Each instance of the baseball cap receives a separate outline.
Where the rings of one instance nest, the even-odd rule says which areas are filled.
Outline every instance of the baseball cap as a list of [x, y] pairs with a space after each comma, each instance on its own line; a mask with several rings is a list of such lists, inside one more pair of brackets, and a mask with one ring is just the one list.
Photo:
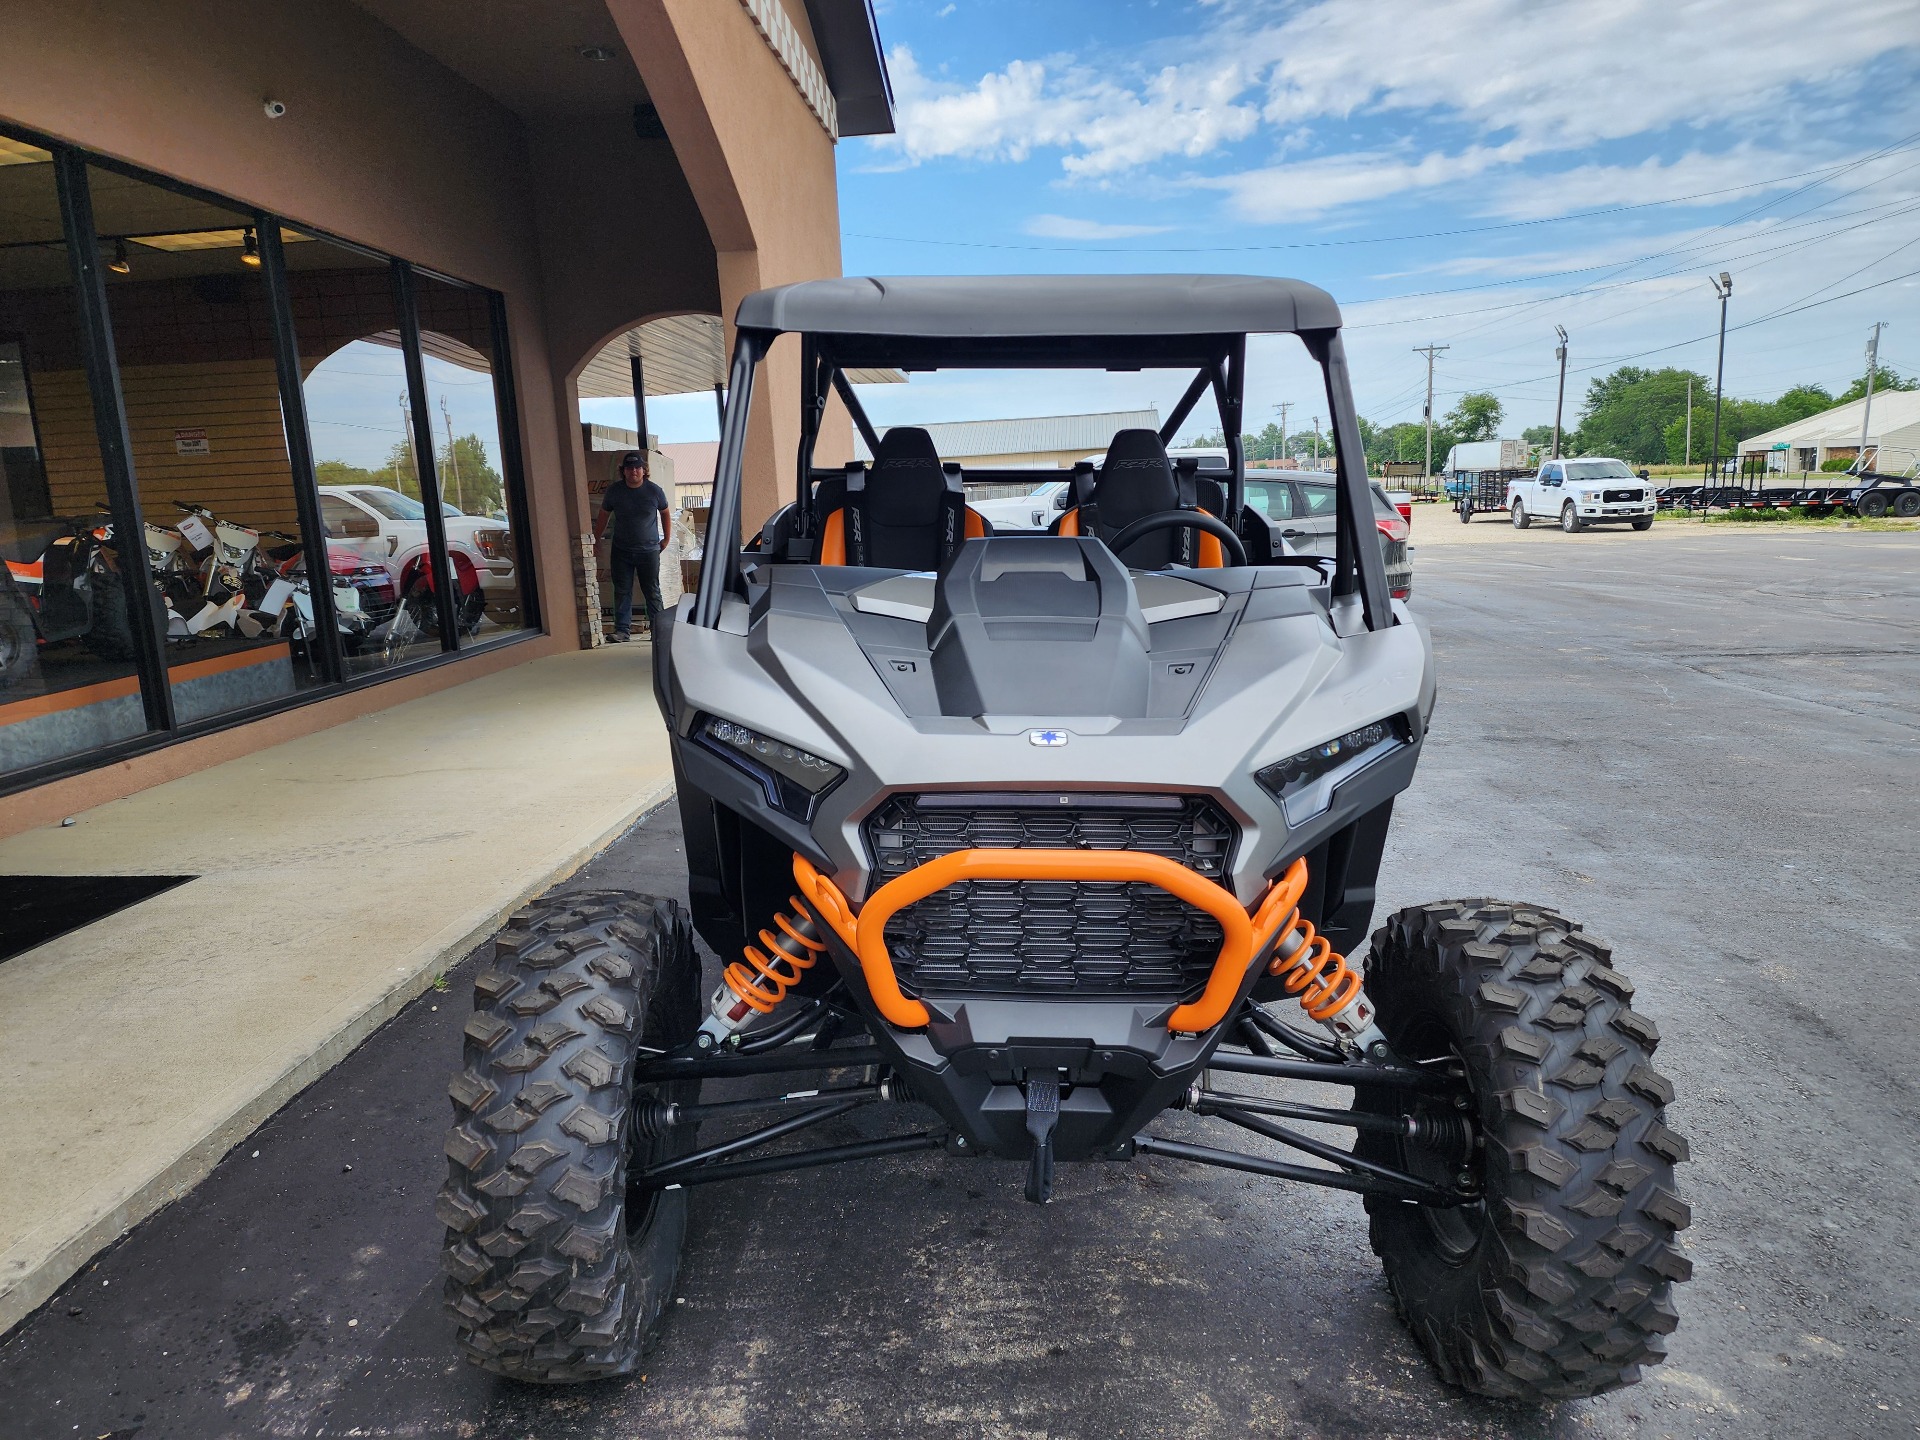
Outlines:
[[623, 454], [619, 463], [619, 468], [623, 470], [630, 467], [639, 467], [646, 468], [647, 462], [643, 453], [638, 451], [630, 451]]

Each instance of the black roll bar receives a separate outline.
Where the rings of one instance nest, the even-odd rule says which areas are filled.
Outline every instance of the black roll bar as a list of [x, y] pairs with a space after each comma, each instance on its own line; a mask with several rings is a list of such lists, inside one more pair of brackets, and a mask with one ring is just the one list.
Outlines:
[[689, 623], [705, 628], [717, 628], [724, 595], [733, 585], [739, 562], [744, 445], [756, 365], [772, 339], [762, 332], [742, 330], [738, 335], [731, 365], [727, 398], [716, 461], [712, 507], [709, 516], [706, 551]]
[[1329, 412], [1335, 432], [1337, 490], [1335, 596], [1359, 593], [1367, 629], [1382, 630], [1394, 625], [1384, 566], [1373, 522], [1373, 506], [1342, 338], [1338, 330], [1302, 332], [1302, 340], [1323, 369]]

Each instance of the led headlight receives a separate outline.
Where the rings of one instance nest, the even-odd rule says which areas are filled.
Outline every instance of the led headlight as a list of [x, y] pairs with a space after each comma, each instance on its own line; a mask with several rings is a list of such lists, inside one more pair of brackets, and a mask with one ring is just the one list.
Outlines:
[[1334, 788], [1352, 775], [1405, 744], [1405, 722], [1395, 716], [1361, 727], [1257, 771], [1256, 778], [1280, 802], [1289, 826], [1297, 826], [1329, 809]]
[[800, 820], [810, 820], [818, 802], [846, 774], [842, 768], [786, 742], [768, 737], [740, 724], [717, 717], [697, 717], [691, 737], [706, 750], [716, 754], [759, 782], [769, 805]]

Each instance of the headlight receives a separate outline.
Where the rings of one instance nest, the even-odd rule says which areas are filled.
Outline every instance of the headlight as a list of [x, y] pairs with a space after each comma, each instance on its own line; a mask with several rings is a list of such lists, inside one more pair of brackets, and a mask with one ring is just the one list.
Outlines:
[[820, 798], [844, 777], [844, 769], [788, 743], [768, 737], [739, 724], [718, 717], [697, 717], [691, 736], [697, 743], [759, 781], [769, 805], [800, 820], [810, 820]]
[[1295, 827], [1328, 810], [1334, 788], [1360, 769], [1405, 744], [1405, 722], [1398, 717], [1390, 717], [1356, 729], [1255, 772], [1260, 783], [1280, 801], [1288, 824]]
[[511, 536], [509, 531], [502, 529], [480, 529], [473, 532], [473, 543], [483, 556], [490, 560], [509, 558], [511, 554]]

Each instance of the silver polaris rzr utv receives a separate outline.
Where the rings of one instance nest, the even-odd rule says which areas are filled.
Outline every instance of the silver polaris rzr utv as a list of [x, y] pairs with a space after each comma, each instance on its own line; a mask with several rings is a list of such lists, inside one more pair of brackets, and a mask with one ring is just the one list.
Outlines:
[[[514, 916], [477, 979], [439, 1209], [458, 1345], [480, 1366], [525, 1381], [575, 1381], [629, 1372], [669, 1302], [692, 1188], [777, 1171], [939, 1150], [960, 1163], [1017, 1162], [1029, 1200], [1048, 1201], [1057, 1163], [1181, 1162], [1358, 1193], [1398, 1308], [1444, 1379], [1477, 1393], [1528, 1401], [1590, 1395], [1635, 1381], [1677, 1323], [1670, 1290], [1691, 1268], [1675, 1235], [1690, 1219], [1673, 1178], [1688, 1145], [1663, 1119], [1673, 1088], [1650, 1064], [1658, 1035], [1606, 945], [1548, 906], [1474, 897], [1400, 909], [1367, 938], [1393, 799], [1412, 782], [1435, 700], [1429, 635], [1387, 591], [1335, 302], [1310, 284], [1251, 276], [831, 279], [764, 290], [741, 303], [701, 582], [655, 638], [655, 695], [671, 734], [692, 906], [622, 893], [569, 893]], [[1047, 532], [993, 534], [966, 505], [966, 482], [1042, 480], [1049, 472], [967, 472], [942, 462], [925, 430], [872, 426], [848, 373], [980, 368], [1181, 369], [1192, 381], [1159, 429], [1117, 433]], [[1294, 334], [1322, 370], [1338, 460], [1337, 544], [1332, 559], [1293, 555], [1269, 517], [1248, 504], [1240, 442], [1247, 335]], [[798, 484], [743, 549], [744, 464], [759, 361], [789, 331], [799, 338]], [[1210, 396], [1232, 461], [1213, 478], [1167, 458], [1165, 444]], [[815, 441], [836, 394], [867, 442], [869, 464], [820, 464]], [[1219, 1120], [1204, 1144], [1155, 1133], [1168, 1109]], [[706, 996], [691, 931], [731, 962]], [[1350, 1109], [1307, 1102], [1280, 1082], [1349, 1088]], [[878, 1105], [818, 1139], [797, 1133]]]

